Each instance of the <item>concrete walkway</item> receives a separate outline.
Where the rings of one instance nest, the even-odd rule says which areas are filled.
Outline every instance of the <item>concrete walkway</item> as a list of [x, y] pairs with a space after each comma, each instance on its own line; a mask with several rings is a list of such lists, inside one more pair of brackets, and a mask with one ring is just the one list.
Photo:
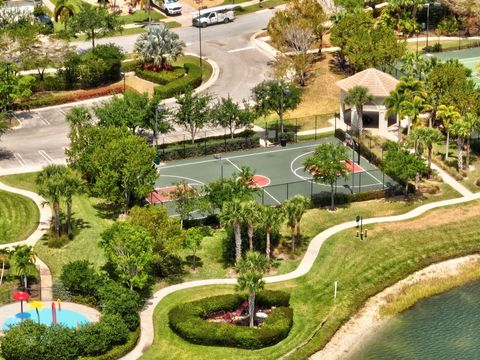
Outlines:
[[[153, 318], [153, 313], [155, 308], [161, 300], [170, 294], [180, 290], [201, 286], [214, 285], [232, 285], [236, 283], [236, 279], [212, 279], [208, 280], [201, 280], [183, 283], [167, 287], [155, 293], [152, 298], [148, 300], [141, 314], [141, 336], [135, 348], [128, 354], [121, 359], [130, 360], [138, 359], [148, 348], [153, 342], [154, 335]], [[291, 280], [303, 276], [309, 272], [315, 261], [324, 242], [330, 237], [342, 231], [356, 227], [356, 221], [350, 221], [332, 227], [322, 232], [313, 238], [309, 245], [307, 250], [298, 267], [290, 273], [268, 277], [264, 279], [267, 283], [272, 283]], [[460, 204], [480, 199], [480, 194], [472, 194], [472, 195], [423, 205], [407, 213], [399, 215], [374, 218], [363, 220], [364, 225], [379, 223], [403, 221], [417, 217], [430, 210], [446, 206]]]
[[[37, 194], [29, 191], [11, 187], [0, 182], [0, 190], [22, 195], [33, 200], [39, 209], [40, 215], [38, 228], [25, 240], [13, 243], [1, 244], [0, 248], [13, 248], [14, 246], [23, 245], [33, 246], [40, 240], [50, 227], [50, 223], [52, 216], [52, 212], [50, 206], [46, 202], [44, 198]], [[52, 284], [53, 282], [50, 270], [46, 264], [37, 257], [35, 262], [40, 274], [41, 296], [41, 301], [52, 301]]]

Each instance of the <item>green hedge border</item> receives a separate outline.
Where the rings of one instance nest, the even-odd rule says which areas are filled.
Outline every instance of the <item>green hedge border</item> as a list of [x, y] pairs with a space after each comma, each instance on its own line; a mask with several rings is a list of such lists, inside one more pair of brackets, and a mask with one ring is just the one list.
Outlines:
[[121, 345], [116, 346], [111, 349], [104, 354], [96, 356], [90, 357], [79, 357], [79, 360], [115, 360], [120, 358], [124, 356], [132, 350], [136, 345], [140, 336], [141, 331], [139, 326], [135, 331], [132, 331], [129, 335], [127, 342]]
[[171, 309], [168, 315], [170, 328], [179, 336], [192, 343], [202, 345], [232, 347], [248, 349], [258, 349], [274, 345], [287, 337], [293, 324], [293, 309], [288, 307], [290, 295], [280, 291], [265, 291], [257, 293], [256, 305], [269, 307], [276, 306], [260, 328], [252, 328], [230, 324], [209, 322], [205, 320], [208, 314], [221, 310], [234, 311], [240, 304], [246, 300], [245, 296], [235, 294], [216, 296], [178, 305]]
[[154, 94], [162, 99], [170, 98], [184, 93], [186, 89], [190, 88], [192, 89], [196, 88], [201, 85], [202, 81], [202, 71], [200, 67], [194, 64], [190, 63], [185, 63], [184, 67], [186, 71], [186, 75], [171, 82], [165, 85], [159, 85], [154, 88]]

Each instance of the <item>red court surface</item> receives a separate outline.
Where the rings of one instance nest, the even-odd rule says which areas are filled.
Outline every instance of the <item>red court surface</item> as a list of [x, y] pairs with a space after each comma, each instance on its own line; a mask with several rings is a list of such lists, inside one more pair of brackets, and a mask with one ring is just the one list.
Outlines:
[[261, 188], [267, 186], [271, 183], [271, 181], [268, 177], [261, 175], [254, 175], [251, 180], [248, 186], [252, 188], [257, 187]]
[[158, 188], [148, 194], [146, 198], [147, 202], [151, 204], [165, 203], [166, 202], [173, 201], [173, 194], [177, 186], [173, 185], [172, 186], [162, 187], [163, 188]]
[[353, 173], [358, 173], [366, 171], [358, 164], [352, 162], [351, 160], [346, 160], [348, 161], [343, 162], [345, 166], [350, 173], [355, 172]]

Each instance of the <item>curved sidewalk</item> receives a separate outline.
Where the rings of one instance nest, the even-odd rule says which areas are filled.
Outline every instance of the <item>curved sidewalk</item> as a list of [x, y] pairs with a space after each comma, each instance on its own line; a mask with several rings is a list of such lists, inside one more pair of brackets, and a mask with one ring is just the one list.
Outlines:
[[[52, 216], [51, 208], [46, 202], [44, 198], [37, 194], [30, 191], [20, 189], [12, 187], [0, 182], [0, 190], [18, 194], [24, 196], [33, 200], [39, 209], [40, 214], [38, 227], [26, 240], [10, 243], [0, 245], [0, 248], [11, 248], [18, 245], [28, 245], [33, 247], [43, 236], [49, 229]], [[36, 257], [36, 261], [35, 263], [40, 273], [41, 295], [41, 301], [48, 301], [52, 300], [52, 284], [53, 282], [51, 273], [48, 267], [43, 261]]]
[[[154, 337], [153, 314], [155, 308], [161, 300], [170, 294], [180, 290], [208, 285], [232, 285], [236, 283], [236, 279], [212, 279], [208, 280], [201, 280], [183, 283], [167, 287], [157, 292], [148, 300], [144, 309], [141, 313], [141, 336], [135, 348], [121, 359], [128, 360], [138, 359], [152, 344]], [[312, 267], [323, 244], [328, 238], [346, 229], [354, 228], [356, 225], [356, 221], [350, 221], [332, 227], [320, 233], [313, 238], [308, 247], [306, 252], [299, 265], [294, 271], [286, 274], [268, 277], [264, 279], [267, 283], [281, 282], [294, 279], [302, 276], [308, 273]], [[399, 215], [373, 218], [363, 220], [364, 225], [379, 223], [402, 221], [414, 218], [419, 216], [430, 210], [446, 206], [459, 204], [475, 200], [480, 199], [480, 193], [468, 196], [426, 204], [414, 209], [407, 213]]]

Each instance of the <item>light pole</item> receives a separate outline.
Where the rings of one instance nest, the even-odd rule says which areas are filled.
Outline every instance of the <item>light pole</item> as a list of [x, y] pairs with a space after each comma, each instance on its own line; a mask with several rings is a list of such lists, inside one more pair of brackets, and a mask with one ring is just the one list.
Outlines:
[[224, 174], [223, 161], [223, 157], [219, 154], [214, 154], [213, 157], [214, 159], [219, 160], [220, 160], [221, 170], [221, 179], [223, 182]]
[[154, 134], [155, 145], [156, 151], [158, 148], [158, 120], [159, 112], [162, 116], [165, 109], [165, 107], [161, 104], [159, 103], [156, 108], [155, 111], [155, 115]]
[[285, 101], [284, 96], [288, 96], [290, 92], [290, 89], [286, 88], [284, 88], [284, 85], [282, 81], [280, 83], [280, 90], [281, 88], [280, 95], [280, 107], [279, 111], [280, 123], [280, 137], [281, 141], [282, 141], [284, 133], [284, 128], [283, 117]]
[[200, 20], [201, 18], [201, 5], [203, 2], [203, 0], [197, 0], [199, 6], [198, 7], [198, 18], [199, 38], [199, 59], [201, 75], [201, 79], [203, 79], [202, 59], [202, 43], [201, 30], [203, 25], [202, 24]]
[[363, 218], [361, 215], [357, 215], [356, 218], [356, 223], [357, 223], [356, 227], [357, 229], [360, 228], [360, 230], [357, 230], [356, 235], [356, 237], [360, 237], [360, 240], [363, 240], [363, 238], [367, 238], [367, 229], [363, 230]]
[[426, 46], [428, 50], [429, 42], [429, 24], [430, 10], [430, 6], [433, 5], [435, 7], [440, 7], [441, 5], [441, 4], [437, 2], [435, 2], [429, 3], [431, 2], [425, 4], [425, 5], [427, 8], [427, 17], [426, 36]]

